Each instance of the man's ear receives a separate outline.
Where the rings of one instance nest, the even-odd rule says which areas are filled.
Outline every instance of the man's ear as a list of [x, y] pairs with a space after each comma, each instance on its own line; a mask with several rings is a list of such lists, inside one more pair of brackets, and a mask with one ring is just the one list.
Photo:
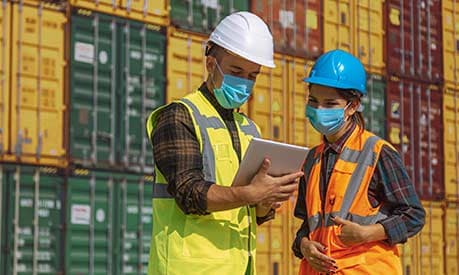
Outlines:
[[208, 73], [209, 71], [209, 73], [214, 71], [215, 70], [216, 62], [216, 58], [213, 56], [210, 55], [206, 57], [206, 68]]

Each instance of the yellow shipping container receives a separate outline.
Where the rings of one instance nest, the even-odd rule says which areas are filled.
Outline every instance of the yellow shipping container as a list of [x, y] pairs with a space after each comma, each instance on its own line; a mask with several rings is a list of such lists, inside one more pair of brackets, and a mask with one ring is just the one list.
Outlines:
[[249, 115], [259, 126], [263, 137], [274, 140], [287, 142], [288, 130], [288, 77], [289, 63], [293, 59], [284, 55], [275, 55], [275, 60], [276, 68], [272, 69], [263, 67], [257, 78], [253, 91], [253, 97], [249, 104]]
[[272, 69], [263, 67], [257, 79], [253, 93], [253, 97], [249, 103], [249, 116], [259, 125], [264, 138], [306, 146], [312, 146], [320, 143], [321, 136], [312, 127], [305, 116], [305, 106], [307, 98], [307, 88], [302, 79], [307, 76], [312, 65], [312, 61], [307, 61], [297, 58], [293, 58], [289, 56], [275, 54], [275, 60], [276, 68]]
[[12, 46], [11, 57], [11, 139], [9, 145], [9, 151], [16, 160], [26, 163], [38, 163], [44, 165], [66, 166], [64, 139], [64, 69], [65, 65], [64, 52], [64, 26], [66, 22], [65, 14], [46, 8], [15, 4], [12, 7], [12, 29], [11, 40]]
[[276, 212], [276, 216], [275, 219], [262, 225], [257, 228], [257, 258], [256, 262], [257, 268], [257, 274], [261, 275], [280, 274], [288, 274], [291, 254], [292, 253], [290, 248], [291, 244], [289, 236], [289, 224], [292, 218], [292, 213], [290, 210], [290, 206], [289, 202], [285, 202]]
[[443, 274], [444, 270], [444, 252], [443, 248], [444, 238], [443, 224], [444, 212], [441, 202], [433, 202], [423, 201], [423, 205], [426, 211], [425, 226], [417, 238], [419, 238], [419, 255], [418, 259], [422, 259], [419, 266], [420, 270], [420, 274]]
[[402, 266], [403, 274], [407, 275], [412, 274], [419, 274], [419, 246], [419, 238], [415, 237], [409, 239], [405, 244], [401, 245], [397, 245], [399, 250]]
[[324, 2], [324, 25], [323, 33], [324, 51], [327, 51], [338, 48], [348, 51], [360, 58], [368, 72], [379, 74], [383, 74], [385, 69], [384, 56], [384, 36], [385, 34], [383, 26], [383, 0], [365, 1], [339, 0], [329, 0]]
[[91, 0], [71, 0], [70, 4], [76, 7], [84, 8], [95, 11], [140, 21], [165, 26], [169, 25], [169, 12], [167, 0]]
[[459, 249], [458, 245], [459, 235], [459, 203], [449, 203], [446, 208], [445, 219], [444, 218], [445, 226], [445, 257], [446, 255], [445, 264], [446, 264], [445, 268], [446, 274], [459, 274]]
[[169, 28], [169, 36], [167, 48], [168, 49], [167, 58], [168, 65], [167, 68], [168, 79], [167, 86], [167, 103], [181, 98], [187, 94], [195, 91], [207, 78], [207, 73], [205, 61], [205, 55], [206, 37], [178, 31], [172, 28]]
[[303, 59], [296, 58], [290, 63], [289, 78], [289, 118], [290, 116], [289, 125], [289, 137], [288, 142], [294, 144], [311, 147], [317, 145], [321, 142], [321, 135], [314, 129], [305, 115], [305, 109], [308, 96], [308, 91], [307, 86], [303, 79], [308, 76], [313, 64], [313, 61], [306, 61]]
[[444, 132], [444, 146], [445, 192], [446, 198], [450, 200], [459, 200], [459, 172], [458, 165], [459, 151], [459, 90], [452, 90], [446, 87], [444, 91], [443, 108]]
[[443, 54], [444, 78], [447, 85], [455, 89], [458, 88], [459, 82], [459, 53], [457, 50], [457, 46], [459, 42], [459, 5], [456, 0], [442, 0], [442, 10], [443, 42]]
[[0, 60], [0, 126], [0, 157], [2, 157], [6, 150], [9, 142], [9, 95], [10, 97], [9, 89], [10, 73], [9, 75], [10, 55], [10, 39], [8, 38], [10, 29], [10, 8], [11, 4], [7, 2], [0, 10], [0, 41], [1, 45]]

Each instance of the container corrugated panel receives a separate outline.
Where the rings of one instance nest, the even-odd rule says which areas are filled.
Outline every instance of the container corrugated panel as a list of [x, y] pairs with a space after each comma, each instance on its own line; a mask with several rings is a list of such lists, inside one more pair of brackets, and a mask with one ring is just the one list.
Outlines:
[[392, 77], [387, 83], [387, 119], [388, 139], [400, 152], [408, 173], [420, 197], [427, 200], [440, 200], [444, 198], [444, 173], [443, 166], [444, 162], [443, 141], [442, 98], [442, 93], [437, 85], [430, 85], [424, 84], [414, 81]]
[[459, 248], [458, 244], [459, 236], [459, 205], [456, 201], [455, 203], [449, 203], [445, 210], [445, 215], [444, 219], [445, 227], [445, 272], [447, 274], [459, 274]]
[[282, 204], [281, 208], [277, 209], [275, 219], [262, 225], [257, 228], [257, 274], [263, 275], [276, 274], [288, 274], [290, 255], [290, 245], [288, 236], [289, 232], [288, 233], [289, 227], [288, 226], [290, 218], [289, 206], [287, 202]]
[[2, 250], [1, 254], [2, 264], [0, 274], [57, 274], [62, 272], [62, 256], [61, 252], [63, 222], [61, 213], [62, 209], [63, 178], [56, 175], [57, 169], [53, 168], [22, 166], [8, 167], [2, 166], [2, 173], [3, 178], [2, 187], [5, 192], [3, 204], [6, 210], [1, 212], [3, 216], [2, 223]]
[[71, 64], [71, 92], [70, 155], [72, 162], [89, 167], [118, 167], [139, 172], [152, 172], [153, 162], [145, 133], [145, 121], [149, 112], [164, 103], [165, 72], [165, 36], [158, 28], [117, 17], [81, 10], [75, 10], [72, 19]]
[[10, 32], [11, 3], [5, 3], [0, 9], [0, 57], [0, 127], [0, 157], [2, 157], [8, 147], [9, 141], [9, 101], [10, 95], [9, 91], [10, 76], [9, 72], [10, 68], [10, 40], [9, 36]]
[[116, 145], [116, 112], [117, 66], [118, 58], [117, 54], [118, 42], [117, 36], [119, 32], [117, 28], [117, 19], [106, 15], [79, 10], [72, 16], [71, 45], [71, 77], [70, 82], [71, 86], [70, 97], [71, 102], [70, 139], [70, 157], [72, 162], [77, 162], [86, 166], [99, 165], [115, 165]]
[[113, 241], [116, 237], [114, 218], [115, 212], [114, 197], [116, 193], [116, 184], [114, 175], [110, 173], [97, 172], [85, 170], [76, 170], [72, 176], [68, 178], [67, 182], [66, 199], [66, 216], [65, 267], [66, 274], [115, 274], [116, 265], [120, 263], [113, 263], [114, 248]]
[[402, 265], [402, 270], [404, 275], [420, 274], [420, 262], [419, 257], [420, 245], [418, 237], [413, 237], [408, 239], [406, 243], [397, 245], [400, 254], [400, 258]]
[[170, 0], [170, 15], [171, 25], [186, 30], [203, 33], [210, 33], [222, 19], [233, 12], [242, 11], [247, 11], [249, 8], [249, 0], [235, 0], [231, 1], [223, 0]]
[[319, 144], [321, 141], [321, 136], [311, 125], [305, 114], [305, 109], [308, 98], [308, 91], [307, 86], [303, 80], [308, 75], [310, 70], [312, 67], [312, 61], [306, 61], [299, 58], [294, 58], [289, 64], [289, 86], [288, 90], [289, 106], [288, 110], [289, 114], [289, 137], [288, 142], [302, 146], [312, 147]]
[[66, 19], [64, 14], [48, 8], [27, 6], [14, 3], [12, 7], [12, 23], [11, 78], [11, 138], [9, 146], [9, 152], [15, 159], [25, 163], [36, 163], [49, 165], [66, 166], [66, 155], [64, 137], [64, 115], [65, 111], [64, 98], [64, 68], [66, 64], [64, 58], [64, 27]]
[[157, 28], [130, 21], [125, 21], [118, 26], [121, 45], [118, 49], [119, 60], [117, 61], [119, 77], [118, 89], [121, 109], [117, 114], [121, 116], [117, 118], [120, 141], [118, 146], [120, 155], [117, 159], [123, 163], [125, 169], [143, 173], [153, 173], [153, 157], [149, 139], [147, 138], [145, 125], [148, 115], [155, 109], [165, 103], [165, 88], [166, 84], [165, 69], [166, 36]]
[[443, 105], [444, 133], [445, 174], [445, 195], [448, 200], [455, 201], [459, 201], [459, 171], [458, 167], [459, 153], [459, 90], [453, 90], [445, 88], [444, 92]]
[[444, 211], [440, 202], [423, 201], [422, 203], [426, 212], [425, 224], [423, 229], [417, 237], [420, 239], [419, 244], [420, 242], [419, 255], [421, 260], [420, 267], [420, 274], [444, 274], [444, 261], [445, 257], [444, 250], [444, 230], [443, 226]]
[[324, 52], [338, 48], [351, 52], [361, 60], [368, 72], [380, 74], [383, 74], [385, 69], [384, 54], [384, 40], [385, 34], [383, 26], [383, 0], [371, 1], [331, 0], [333, 1], [324, 1], [323, 13], [324, 21]]
[[322, 31], [321, 1], [315, 0], [279, 0], [275, 1], [255, 0], [251, 2], [251, 11], [261, 17], [269, 26], [272, 32], [274, 40], [275, 51], [286, 54], [310, 58], [314, 58], [320, 55], [322, 51]]
[[373, 74], [368, 76], [367, 87], [367, 96], [362, 97], [363, 113], [364, 118], [367, 129], [380, 137], [385, 138], [386, 134], [386, 84], [382, 76]]
[[442, 0], [442, 10], [443, 44], [444, 80], [449, 83], [452, 83], [453, 85], [457, 85], [459, 81], [459, 6], [455, 0]]
[[125, 275], [132, 274], [146, 274], [149, 258], [150, 243], [152, 231], [152, 210], [151, 189], [153, 182], [153, 178], [136, 175], [121, 175], [117, 181], [120, 186], [120, 190], [116, 205], [117, 209], [117, 223], [119, 226], [118, 237], [119, 235], [119, 254], [119, 271], [116, 273]]
[[167, 0], [89, 0], [71, 0], [70, 3], [73, 6], [87, 9], [99, 12], [110, 14], [115, 16], [127, 18], [144, 22], [166, 26], [169, 24], [169, 16]]
[[288, 137], [288, 79], [289, 63], [293, 58], [283, 55], [275, 55], [275, 60], [276, 68], [272, 69], [266, 68], [262, 68], [260, 73], [257, 78], [253, 91], [253, 97], [250, 103], [250, 112], [249, 117], [255, 121], [260, 128], [262, 136], [269, 139], [286, 142]]
[[425, 1], [421, 0], [406, 1], [389, 0], [385, 2], [386, 21], [385, 26], [386, 37], [387, 74], [438, 82], [442, 80], [443, 62], [442, 52], [441, 15], [441, 4], [440, 0]]
[[167, 103], [181, 98], [187, 94], [196, 91], [207, 77], [205, 59], [205, 53], [206, 37], [179, 31], [169, 27], [169, 33], [167, 59], [167, 73], [168, 77], [167, 86]]

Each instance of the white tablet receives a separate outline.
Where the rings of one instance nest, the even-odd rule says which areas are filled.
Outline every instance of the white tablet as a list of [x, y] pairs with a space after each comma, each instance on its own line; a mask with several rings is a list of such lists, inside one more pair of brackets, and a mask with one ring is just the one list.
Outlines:
[[309, 150], [308, 148], [289, 144], [283, 143], [257, 138], [253, 138], [250, 143], [246, 152], [242, 160], [238, 171], [233, 182], [232, 186], [239, 186], [248, 184], [256, 173], [257, 173], [263, 162], [264, 158], [269, 158], [271, 161], [271, 166], [267, 173], [273, 176], [279, 176], [299, 171], [301, 170]]

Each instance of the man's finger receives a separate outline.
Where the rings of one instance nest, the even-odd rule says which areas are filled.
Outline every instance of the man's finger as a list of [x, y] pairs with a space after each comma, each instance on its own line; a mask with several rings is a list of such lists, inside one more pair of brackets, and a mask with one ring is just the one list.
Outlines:
[[258, 173], [261, 173], [265, 175], [268, 174], [268, 171], [271, 165], [271, 163], [270, 159], [266, 158], [263, 161], [263, 162], [259, 169]]
[[296, 179], [302, 177], [304, 173], [300, 171], [295, 173], [294, 173], [282, 176], [281, 178], [280, 176], [280, 181], [285, 184], [288, 184], [295, 181]]

